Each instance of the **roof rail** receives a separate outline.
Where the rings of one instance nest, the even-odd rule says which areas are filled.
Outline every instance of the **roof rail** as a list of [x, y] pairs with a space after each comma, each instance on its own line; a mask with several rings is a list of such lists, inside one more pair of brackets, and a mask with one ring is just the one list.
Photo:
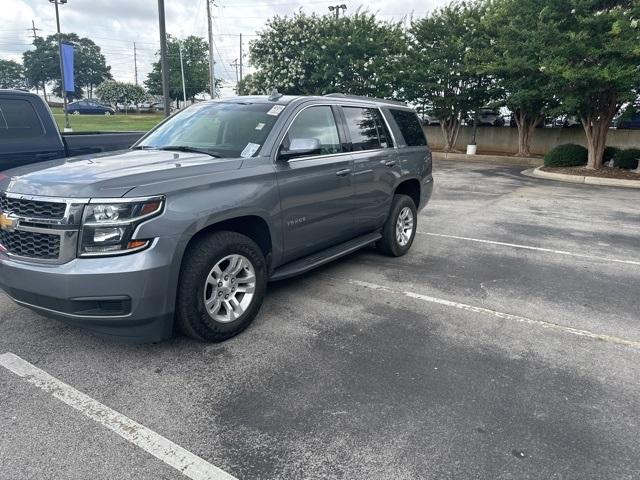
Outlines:
[[352, 95], [341, 93], [336, 92], [323, 95], [326, 97], [337, 97], [357, 100], [372, 101], [376, 102], [392, 104], [402, 106], [408, 106], [406, 103], [399, 101], [378, 98], [372, 97]]

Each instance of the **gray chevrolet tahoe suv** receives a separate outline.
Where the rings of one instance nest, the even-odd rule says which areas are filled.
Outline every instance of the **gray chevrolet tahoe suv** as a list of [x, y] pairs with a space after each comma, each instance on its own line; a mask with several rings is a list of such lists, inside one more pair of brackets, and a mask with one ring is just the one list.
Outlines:
[[241, 97], [195, 104], [161, 123], [128, 150], [60, 160], [17, 168], [0, 174], [0, 286], [16, 302], [45, 315], [62, 319], [100, 334], [140, 341], [155, 341], [170, 337], [175, 327], [199, 340], [220, 341], [242, 332], [259, 312], [268, 281], [291, 277], [374, 243], [386, 255], [399, 256], [408, 252], [416, 233], [418, 211], [426, 205], [432, 193], [432, 158], [416, 113], [402, 103], [336, 94], [320, 97], [292, 97], [274, 94], [269, 97]]

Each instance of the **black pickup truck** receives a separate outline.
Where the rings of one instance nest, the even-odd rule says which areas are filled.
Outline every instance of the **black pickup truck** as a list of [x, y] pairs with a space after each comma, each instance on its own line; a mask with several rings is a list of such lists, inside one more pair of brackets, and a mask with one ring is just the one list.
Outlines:
[[74, 156], [126, 149], [143, 136], [144, 132], [74, 133], [60, 134], [49, 106], [38, 95], [18, 90], [0, 90], [0, 171], [32, 163]]

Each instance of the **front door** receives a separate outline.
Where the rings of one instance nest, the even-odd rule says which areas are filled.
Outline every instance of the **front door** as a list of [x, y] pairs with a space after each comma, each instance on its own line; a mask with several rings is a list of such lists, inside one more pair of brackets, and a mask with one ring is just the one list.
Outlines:
[[317, 139], [320, 144], [319, 150], [302, 155], [284, 158], [278, 156], [276, 164], [277, 179], [281, 200], [282, 224], [286, 249], [283, 261], [287, 262], [349, 239], [353, 236], [354, 226], [354, 215], [352, 175], [353, 163], [350, 154], [344, 151], [335, 116], [335, 107], [324, 105], [317, 105], [302, 108], [294, 117], [281, 143], [279, 151], [287, 150], [293, 139]]

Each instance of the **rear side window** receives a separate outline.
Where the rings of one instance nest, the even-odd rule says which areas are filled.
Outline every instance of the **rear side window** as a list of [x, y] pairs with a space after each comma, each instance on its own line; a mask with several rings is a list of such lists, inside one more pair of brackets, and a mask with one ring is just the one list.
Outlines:
[[419, 120], [417, 116], [414, 112], [405, 110], [389, 109], [404, 138], [407, 145], [410, 146], [426, 146], [427, 142]]
[[43, 129], [39, 118], [31, 103], [25, 100], [0, 98], [0, 138], [14, 139], [38, 137], [44, 134]]
[[348, 129], [352, 143], [352, 151], [360, 151], [390, 147], [389, 136], [385, 127], [382, 119], [377, 109], [354, 107], [342, 107], [345, 116], [347, 129]]

